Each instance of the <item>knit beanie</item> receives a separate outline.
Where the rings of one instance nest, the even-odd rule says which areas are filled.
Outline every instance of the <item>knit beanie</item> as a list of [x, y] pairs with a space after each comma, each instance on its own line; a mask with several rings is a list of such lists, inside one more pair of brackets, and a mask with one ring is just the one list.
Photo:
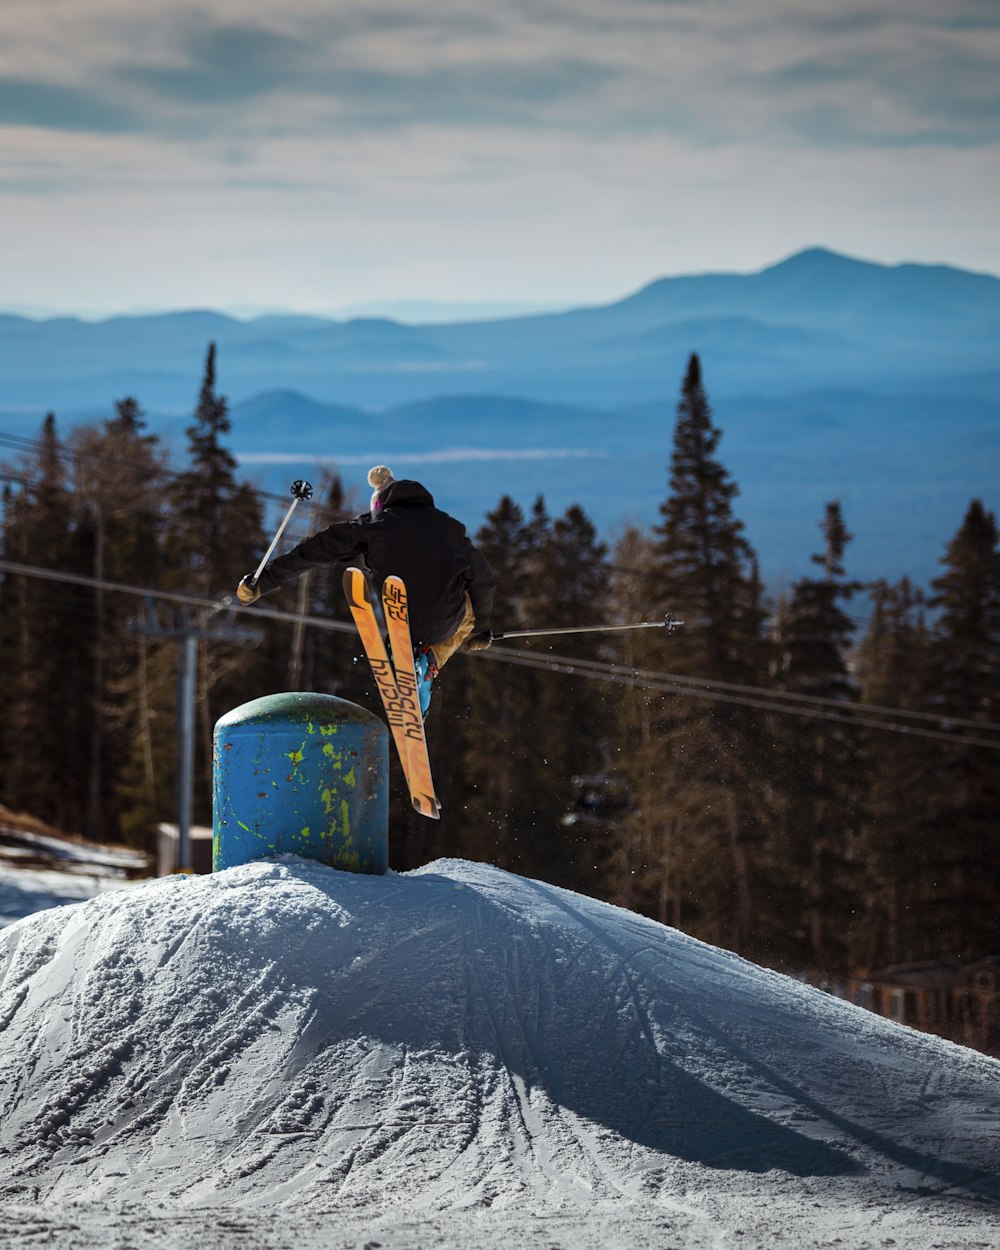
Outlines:
[[381, 507], [379, 500], [380, 493], [395, 481], [391, 471], [387, 466], [379, 465], [372, 468], [368, 474], [368, 482], [374, 489], [370, 504], [372, 514]]

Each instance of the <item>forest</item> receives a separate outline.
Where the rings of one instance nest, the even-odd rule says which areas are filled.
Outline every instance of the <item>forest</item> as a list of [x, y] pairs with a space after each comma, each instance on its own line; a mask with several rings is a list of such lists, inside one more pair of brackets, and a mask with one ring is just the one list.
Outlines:
[[[925, 588], [891, 576], [864, 586], [851, 577], [849, 517], [835, 498], [818, 518], [812, 569], [777, 595], [762, 585], [754, 549], [738, 515], [738, 490], [719, 454], [720, 437], [699, 359], [693, 354], [663, 429], [664, 495], [657, 526], [604, 543], [581, 504], [553, 517], [540, 496], [529, 509], [502, 497], [473, 536], [497, 574], [496, 630], [681, 618], [683, 628], [523, 640], [453, 659], [437, 682], [427, 732], [444, 818], [427, 822], [410, 810], [395, 760], [391, 780], [390, 863], [399, 872], [445, 855], [483, 861], [622, 905], [777, 969], [834, 979], [895, 963], [998, 953], [995, 902], [1000, 893], [1000, 553], [996, 517], [976, 498], [941, 542], [940, 574]], [[4, 439], [0, 596], [0, 804], [74, 835], [152, 850], [158, 823], [177, 819], [177, 678], [184, 634], [198, 634], [195, 820], [211, 823], [212, 732], [220, 715], [253, 697], [290, 688], [332, 693], [376, 710], [377, 698], [334, 571], [317, 569], [260, 602], [265, 611], [206, 611], [256, 566], [271, 537], [264, 520], [285, 504], [239, 479], [228, 402], [217, 389], [215, 346], [209, 345], [182, 466], [173, 464], [135, 397], [121, 398], [105, 419], [61, 432], [51, 413], [34, 440]], [[292, 541], [368, 506], [350, 498], [334, 464], [291, 528]]]

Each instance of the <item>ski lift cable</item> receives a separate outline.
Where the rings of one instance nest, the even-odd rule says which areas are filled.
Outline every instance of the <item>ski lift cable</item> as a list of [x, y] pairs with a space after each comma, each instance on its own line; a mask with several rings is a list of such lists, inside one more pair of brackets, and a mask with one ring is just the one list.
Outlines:
[[[157, 589], [139, 587], [84, 575], [49, 569], [0, 559], [0, 571], [86, 587], [173, 603], [192, 608], [215, 608], [217, 601], [207, 597]], [[233, 611], [250, 611], [255, 616], [287, 622], [305, 624], [337, 632], [356, 634], [354, 624], [325, 617], [289, 612], [256, 604], [250, 610], [232, 604]]]
[[[168, 480], [175, 480], [183, 476], [183, 471], [157, 466], [152, 467], [132, 461], [108, 457], [95, 452], [83, 451], [60, 443], [55, 453], [64, 459], [87, 460], [116, 468], [155, 473]], [[0, 431], [0, 447], [6, 446], [13, 450], [38, 453], [45, 445], [39, 440]], [[610, 562], [607, 567], [610, 571], [635, 576], [646, 576], [644, 571]], [[285, 503], [285, 496], [255, 488], [258, 497], [271, 502]], [[30, 478], [0, 472], [0, 479], [27, 485], [33, 484]], [[869, 617], [844, 612], [844, 616], [856, 626], [863, 627], [868, 623]], [[907, 654], [911, 649], [894, 646], [883, 648], [894, 654]], [[236, 488], [242, 488], [246, 483], [238, 483]], [[927, 603], [916, 606], [927, 608]], [[301, 537], [289, 531], [292, 537]]]
[[[903, 656], [921, 654], [920, 648], [915, 645], [907, 647], [898, 645], [886, 646], [880, 642], [880, 650], [884, 653]], [[29, 478], [0, 471], [0, 481], [14, 482], [25, 486], [38, 485]], [[290, 526], [286, 533], [287, 540], [294, 543], [308, 537], [312, 531], [301, 531]], [[921, 713], [917, 712], [901, 713], [899, 709], [889, 709], [898, 714], [906, 714], [919, 718], [923, 717], [933, 720], [941, 719], [933, 713]], [[284, 501], [286, 497], [260, 491], [260, 496], [270, 501]], [[983, 665], [985, 670], [991, 672], [1000, 671], [995, 665]], [[789, 694], [788, 697], [806, 699], [815, 697]], [[952, 723], [959, 724], [964, 722], [956, 718], [948, 718]], [[978, 728], [982, 722], [969, 722]], [[863, 618], [852, 618], [860, 623], [864, 623]], [[123, 463], [132, 468], [137, 466], [124, 462], [114, 462]], [[0, 435], [0, 446], [5, 436]], [[170, 476], [168, 471], [165, 476]], [[610, 568], [615, 569], [611, 564]]]
[[[725, 684], [667, 674], [557, 656], [533, 655], [527, 651], [494, 646], [481, 654], [487, 659], [665, 693], [823, 720], [844, 725], [859, 726], [960, 744], [1000, 750], [1000, 741], [881, 720], [866, 714], [879, 712], [876, 707], [863, 704], [835, 704], [843, 714], [835, 715], [832, 711], [782, 701], [782, 693], [754, 687], [741, 687], [736, 691], [726, 690]], [[214, 608], [218, 602], [206, 597], [134, 586], [102, 579], [0, 559], [0, 571], [183, 605], [192, 608]], [[282, 622], [306, 624], [322, 629], [355, 635], [355, 627], [348, 622], [306, 614], [301, 615], [257, 604], [250, 608], [241, 608], [234, 604], [231, 609]], [[1000, 731], [1000, 726], [989, 722], [966, 722], [985, 732]], [[959, 723], [951, 717], [933, 718], [940, 724]], [[887, 709], [894, 717], [901, 714], [899, 709]]]
[[[849, 712], [858, 707], [868, 713], [889, 715], [898, 718], [933, 722], [1000, 733], [1000, 723], [991, 722], [936, 713], [891, 707], [886, 705], [852, 703], [826, 696], [805, 695], [798, 692], [775, 690], [762, 687], [650, 670], [628, 668], [629, 672], [646, 682], [665, 682], [690, 687], [693, 692], [700, 689], [719, 690], [756, 697], [763, 697], [785, 702]], [[568, 662], [596, 673], [620, 670], [626, 666], [599, 661], [571, 658]], [[536, 654], [535, 659], [544, 660], [544, 656]]]
[[[626, 671], [597, 672], [580, 668], [576, 661], [529, 657], [523, 652], [492, 648], [484, 654], [488, 657], [497, 651], [496, 659], [513, 664], [622, 685], [653, 690], [660, 693], [748, 707], [773, 713], [787, 714], [854, 727], [862, 727], [947, 742], [953, 745], [965, 745], [1000, 750], [1000, 739], [980, 738], [867, 717], [854, 713], [853, 708], [863, 712], [867, 705], [841, 705], [852, 710], [851, 716], [840, 716], [821, 709], [790, 705], [704, 688], [696, 690], [668, 681], [655, 682], [645, 678], [636, 679]], [[989, 729], [990, 724], [982, 724], [982, 728]], [[940, 722], [947, 722], [947, 718], [940, 718]]]

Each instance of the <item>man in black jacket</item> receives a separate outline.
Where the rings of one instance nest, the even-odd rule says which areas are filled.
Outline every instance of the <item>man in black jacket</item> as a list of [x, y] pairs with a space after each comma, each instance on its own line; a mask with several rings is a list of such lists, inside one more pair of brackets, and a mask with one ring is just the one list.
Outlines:
[[494, 578], [488, 562], [468, 537], [462, 523], [435, 507], [431, 494], [417, 481], [395, 480], [387, 466], [375, 466], [367, 477], [374, 489], [370, 512], [349, 521], [335, 523], [268, 564], [255, 585], [249, 573], [236, 588], [239, 600], [246, 605], [312, 567], [331, 564], [364, 564], [380, 600], [383, 580], [392, 574], [401, 578], [407, 588], [410, 628], [415, 650], [422, 706], [425, 712], [432, 678], [461, 645], [467, 650], [482, 650], [490, 645], [490, 620], [493, 606]]

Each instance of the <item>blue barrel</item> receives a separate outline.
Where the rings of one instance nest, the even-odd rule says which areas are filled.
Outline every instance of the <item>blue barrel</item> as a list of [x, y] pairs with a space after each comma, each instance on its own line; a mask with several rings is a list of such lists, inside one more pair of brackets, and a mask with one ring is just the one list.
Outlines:
[[213, 870], [217, 871], [270, 856], [292, 853], [349, 871], [380, 874], [388, 867], [388, 729], [377, 716], [347, 701], [329, 695], [295, 692], [265, 696], [238, 707], [217, 720], [214, 736], [213, 813]]

